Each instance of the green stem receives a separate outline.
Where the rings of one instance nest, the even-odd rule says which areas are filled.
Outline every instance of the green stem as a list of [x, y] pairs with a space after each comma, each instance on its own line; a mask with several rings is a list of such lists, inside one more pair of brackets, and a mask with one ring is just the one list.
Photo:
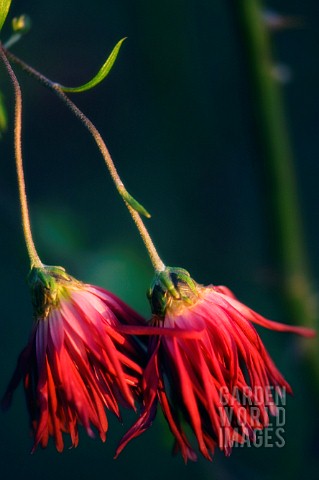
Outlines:
[[41, 268], [43, 265], [37, 253], [32, 236], [27, 199], [26, 192], [24, 175], [23, 164], [21, 141], [22, 117], [22, 101], [21, 90], [17, 79], [6, 56], [5, 51], [0, 43], [0, 56], [7, 70], [13, 85], [15, 94], [15, 117], [14, 140], [15, 151], [16, 167], [18, 182], [22, 222], [23, 231], [28, 253], [30, 259], [31, 267]]
[[6, 52], [7, 57], [21, 67], [25, 71], [46, 87], [52, 91], [61, 99], [88, 130], [94, 139], [100, 151], [117, 189], [129, 211], [130, 214], [137, 227], [148, 253], [152, 263], [156, 272], [160, 272], [164, 270], [165, 266], [158, 254], [153, 242], [139, 214], [141, 213], [148, 217], [150, 216], [146, 210], [127, 192], [121, 179], [117, 172], [116, 168], [104, 141], [98, 130], [88, 117], [75, 105], [63, 91], [60, 85], [53, 82], [36, 70], [25, 63], [10, 52]]
[[[296, 181], [293, 163], [293, 156], [285, 116], [281, 90], [278, 81], [274, 78], [272, 73], [273, 65], [270, 36], [262, 17], [262, 3], [258, 0], [242, 0], [233, 3], [238, 13], [239, 19], [245, 42], [254, 89], [257, 118], [261, 135], [262, 146], [271, 183], [272, 206], [276, 224], [277, 245], [279, 246], [285, 296], [290, 315], [298, 322], [302, 321], [305, 326], [315, 327], [318, 316], [318, 307], [314, 301], [315, 296], [309, 272], [307, 256], [304, 242], [300, 208], [298, 201]], [[319, 372], [317, 358], [318, 341], [314, 340], [306, 348], [319, 381]]]

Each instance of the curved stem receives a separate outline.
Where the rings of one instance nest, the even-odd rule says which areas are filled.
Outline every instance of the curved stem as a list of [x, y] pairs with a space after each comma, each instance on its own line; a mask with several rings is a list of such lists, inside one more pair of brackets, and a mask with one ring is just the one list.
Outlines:
[[15, 117], [14, 140], [15, 152], [16, 168], [18, 180], [19, 194], [23, 231], [28, 253], [30, 259], [31, 267], [44, 267], [37, 253], [33, 240], [31, 229], [28, 206], [25, 185], [22, 154], [21, 140], [22, 118], [22, 101], [21, 90], [17, 79], [6, 56], [5, 51], [0, 43], [0, 55], [5, 65], [14, 87], [15, 99]]
[[37, 80], [43, 85], [53, 91], [68, 107], [72, 112], [82, 123], [88, 130], [94, 139], [102, 155], [114, 183], [123, 200], [129, 211], [131, 216], [137, 227], [141, 237], [148, 252], [151, 261], [155, 270], [158, 272], [165, 270], [165, 266], [158, 254], [153, 242], [139, 214], [139, 212], [148, 217], [150, 216], [146, 210], [132, 198], [125, 188], [123, 183], [118, 173], [105, 143], [101, 135], [95, 126], [91, 121], [69, 98], [63, 91], [58, 83], [53, 82], [36, 70], [25, 63], [10, 52], [5, 51], [8, 58], [18, 65], [29, 74]]

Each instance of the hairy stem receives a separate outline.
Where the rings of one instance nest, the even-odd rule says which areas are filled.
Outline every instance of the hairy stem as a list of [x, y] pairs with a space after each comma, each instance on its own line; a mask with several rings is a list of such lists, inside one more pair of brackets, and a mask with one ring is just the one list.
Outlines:
[[23, 231], [28, 253], [30, 259], [31, 267], [42, 267], [43, 265], [37, 253], [32, 236], [27, 198], [25, 184], [22, 153], [21, 139], [22, 121], [22, 98], [20, 86], [16, 77], [6, 56], [6, 54], [1, 44], [0, 45], [0, 56], [8, 72], [14, 88], [15, 98], [15, 117], [14, 140], [16, 167], [18, 181], [19, 193]]
[[94, 139], [100, 151], [115, 185], [130, 213], [137, 227], [148, 253], [154, 269], [159, 272], [165, 269], [165, 266], [158, 254], [153, 242], [139, 214], [139, 211], [148, 217], [150, 216], [146, 210], [132, 198], [125, 188], [123, 183], [117, 171], [113, 161], [105, 143], [101, 135], [95, 126], [91, 121], [70, 99], [63, 91], [60, 85], [52, 81], [33, 68], [28, 65], [10, 52], [6, 52], [7, 57], [21, 67], [25, 71], [46, 87], [55, 93], [81, 122], [88, 130]]

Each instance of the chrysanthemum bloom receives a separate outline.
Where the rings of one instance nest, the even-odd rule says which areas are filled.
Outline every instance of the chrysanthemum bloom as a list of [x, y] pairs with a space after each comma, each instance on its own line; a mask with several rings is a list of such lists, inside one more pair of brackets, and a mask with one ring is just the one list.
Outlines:
[[13, 392], [23, 377], [24, 386], [34, 439], [33, 452], [39, 444], [46, 448], [50, 436], [54, 437], [55, 444], [58, 451], [63, 451], [63, 432], [70, 434], [72, 447], [78, 445], [78, 424], [82, 424], [89, 436], [94, 436], [94, 428], [99, 433], [101, 440], [105, 441], [108, 424], [105, 408], [120, 417], [119, 405], [135, 409], [134, 403], [142, 371], [141, 364], [141, 350], [133, 337], [118, 332], [117, 327], [123, 324], [141, 325], [145, 322], [140, 316], [114, 295], [98, 287], [82, 283], [69, 276], [62, 267], [32, 268], [29, 278], [34, 308], [34, 325], [29, 342], [21, 354], [15, 371], [2, 402], [4, 409], [10, 405]]
[[[270, 358], [253, 324], [257, 324], [273, 330], [297, 333], [306, 336], [314, 336], [314, 330], [290, 326], [268, 320], [238, 301], [227, 287], [204, 286], [197, 285], [185, 270], [166, 267], [164, 272], [157, 274], [149, 294], [153, 312], [152, 325], [163, 328], [163, 336], [150, 336], [149, 349], [149, 360], [144, 373], [142, 384], [144, 399], [140, 417], [122, 439], [117, 451], [117, 456], [129, 441], [147, 429], [154, 419], [159, 402], [175, 440], [174, 451], [180, 451], [186, 463], [187, 459], [196, 460], [196, 454], [189, 439], [189, 428], [185, 430], [183, 424], [188, 424], [197, 440], [199, 451], [210, 460], [216, 446], [229, 455], [235, 442], [240, 443], [254, 439], [254, 431], [266, 427], [269, 422], [268, 412], [276, 416], [275, 398], [286, 390], [291, 393], [291, 389]], [[175, 335], [166, 335], [164, 331], [175, 329]]]

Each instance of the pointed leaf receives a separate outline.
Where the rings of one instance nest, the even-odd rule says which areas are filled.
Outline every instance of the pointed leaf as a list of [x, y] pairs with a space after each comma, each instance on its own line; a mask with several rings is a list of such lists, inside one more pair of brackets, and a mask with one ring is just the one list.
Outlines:
[[1, 30], [6, 18], [11, 4], [11, 0], [0, 0], [0, 30]]
[[140, 214], [146, 217], [146, 218], [150, 218], [151, 216], [149, 212], [136, 200], [125, 190], [126, 191], [121, 192], [121, 194], [125, 201], [136, 211]]
[[126, 37], [118, 42], [113, 49], [111, 53], [96, 75], [88, 82], [78, 87], [67, 87], [60, 85], [60, 88], [65, 92], [71, 92], [76, 93], [85, 91], [95, 87], [97, 85], [104, 80], [110, 71], [116, 59], [121, 46], [124, 41]]

